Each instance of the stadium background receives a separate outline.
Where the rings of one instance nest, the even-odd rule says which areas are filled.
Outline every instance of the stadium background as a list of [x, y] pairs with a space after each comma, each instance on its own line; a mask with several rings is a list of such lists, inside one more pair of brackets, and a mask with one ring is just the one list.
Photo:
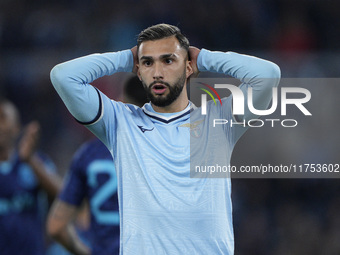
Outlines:
[[[65, 173], [73, 153], [80, 144], [91, 136], [89, 132], [74, 121], [57, 95], [49, 80], [49, 72], [55, 64], [90, 53], [120, 50], [133, 47], [139, 31], [147, 26], [162, 22], [178, 25], [193, 45], [213, 50], [232, 51], [259, 56], [271, 60], [281, 67], [282, 77], [297, 78], [338, 78], [340, 62], [340, 20], [338, 16], [340, 2], [336, 0], [253, 0], [223, 1], [219, 0], [183, 1], [127, 0], [121, 1], [95, 0], [0, 0], [0, 94], [12, 100], [20, 109], [24, 122], [34, 119], [39, 120], [42, 126], [41, 148], [49, 154], [56, 164], [61, 174]], [[233, 184], [234, 222], [236, 254], [340, 254], [340, 181], [336, 179], [234, 179]], [[314, 110], [312, 118], [297, 116], [302, 126], [294, 129], [274, 128], [252, 129], [241, 139], [234, 152], [233, 164], [240, 165], [270, 163], [275, 165], [295, 163], [339, 163], [339, 103], [337, 98], [340, 93], [340, 86], [324, 87], [322, 83], [311, 90], [312, 98], [308, 105]], [[120, 99], [121, 87], [127, 77], [126, 73], [100, 79], [96, 84], [113, 99]]]

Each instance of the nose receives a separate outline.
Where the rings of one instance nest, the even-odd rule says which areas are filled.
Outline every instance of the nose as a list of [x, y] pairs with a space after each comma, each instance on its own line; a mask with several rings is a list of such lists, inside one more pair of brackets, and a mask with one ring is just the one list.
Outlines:
[[162, 76], [164, 75], [163, 72], [163, 68], [161, 64], [159, 63], [155, 63], [154, 66], [154, 70], [153, 79], [157, 80], [165, 78]]

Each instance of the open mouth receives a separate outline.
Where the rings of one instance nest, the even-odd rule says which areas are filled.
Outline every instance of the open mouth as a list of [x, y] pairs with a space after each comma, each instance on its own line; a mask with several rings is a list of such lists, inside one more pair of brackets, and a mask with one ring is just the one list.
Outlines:
[[156, 84], [152, 86], [152, 91], [156, 94], [162, 94], [166, 91], [167, 87], [166, 85], [162, 84]]

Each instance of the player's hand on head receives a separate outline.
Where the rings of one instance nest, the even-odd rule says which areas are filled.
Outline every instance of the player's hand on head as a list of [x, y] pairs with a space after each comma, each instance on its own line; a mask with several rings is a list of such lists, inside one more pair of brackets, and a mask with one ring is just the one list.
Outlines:
[[137, 72], [138, 57], [137, 50], [137, 46], [133, 46], [135, 47], [131, 48], [131, 53], [132, 51], [134, 63], [132, 72], [136, 74]]
[[197, 65], [197, 59], [200, 52], [200, 49], [197, 48], [193, 46], [190, 46], [189, 49], [189, 54], [191, 62], [191, 64], [193, 71], [193, 75], [192, 73], [191, 77], [197, 77], [199, 73], [199, 71]]
[[40, 126], [38, 122], [36, 121], [32, 121], [25, 127], [24, 132], [19, 144], [19, 156], [22, 161], [26, 161], [30, 160], [34, 153], [36, 149], [38, 142], [39, 138]]

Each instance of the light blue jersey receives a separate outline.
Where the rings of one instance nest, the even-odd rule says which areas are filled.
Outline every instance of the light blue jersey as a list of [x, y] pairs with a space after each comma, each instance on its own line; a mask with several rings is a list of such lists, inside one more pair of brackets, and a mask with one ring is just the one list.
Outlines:
[[[51, 73], [51, 80], [56, 89], [75, 118], [84, 124], [104, 142], [112, 154], [117, 171], [121, 229], [120, 254], [234, 254], [234, 246], [232, 215], [231, 188], [230, 178], [190, 178], [191, 153], [195, 154], [190, 147], [190, 124], [199, 121], [206, 138], [217, 132], [206, 125], [210, 121], [203, 121], [198, 109], [191, 104], [181, 112], [168, 114], [155, 112], [150, 103], [141, 108], [111, 100], [88, 83], [104, 75], [110, 75], [119, 71], [131, 71], [133, 62], [131, 51], [124, 51], [115, 53], [97, 54], [70, 61], [56, 66]], [[256, 87], [253, 94], [255, 109], [266, 109], [271, 99], [271, 88], [278, 85], [279, 69], [275, 64], [264, 60], [234, 53], [211, 52], [203, 49], [198, 56], [198, 67], [200, 71], [209, 71], [222, 72], [239, 79], [243, 82], [242, 89], [252, 86]], [[225, 143], [227, 154], [223, 159], [226, 164], [230, 163], [231, 153], [236, 142], [246, 129], [241, 126], [233, 129], [221, 127], [217, 133], [222, 136], [219, 140]], [[208, 105], [208, 113], [205, 118], [223, 117], [227, 119], [233, 118], [231, 111], [231, 98], [223, 98], [223, 109]], [[278, 78], [274, 83], [255, 81], [255, 77]], [[252, 118], [251, 114], [247, 111], [243, 118]], [[203, 150], [199, 150], [197, 154], [205, 153], [203, 145]]]

